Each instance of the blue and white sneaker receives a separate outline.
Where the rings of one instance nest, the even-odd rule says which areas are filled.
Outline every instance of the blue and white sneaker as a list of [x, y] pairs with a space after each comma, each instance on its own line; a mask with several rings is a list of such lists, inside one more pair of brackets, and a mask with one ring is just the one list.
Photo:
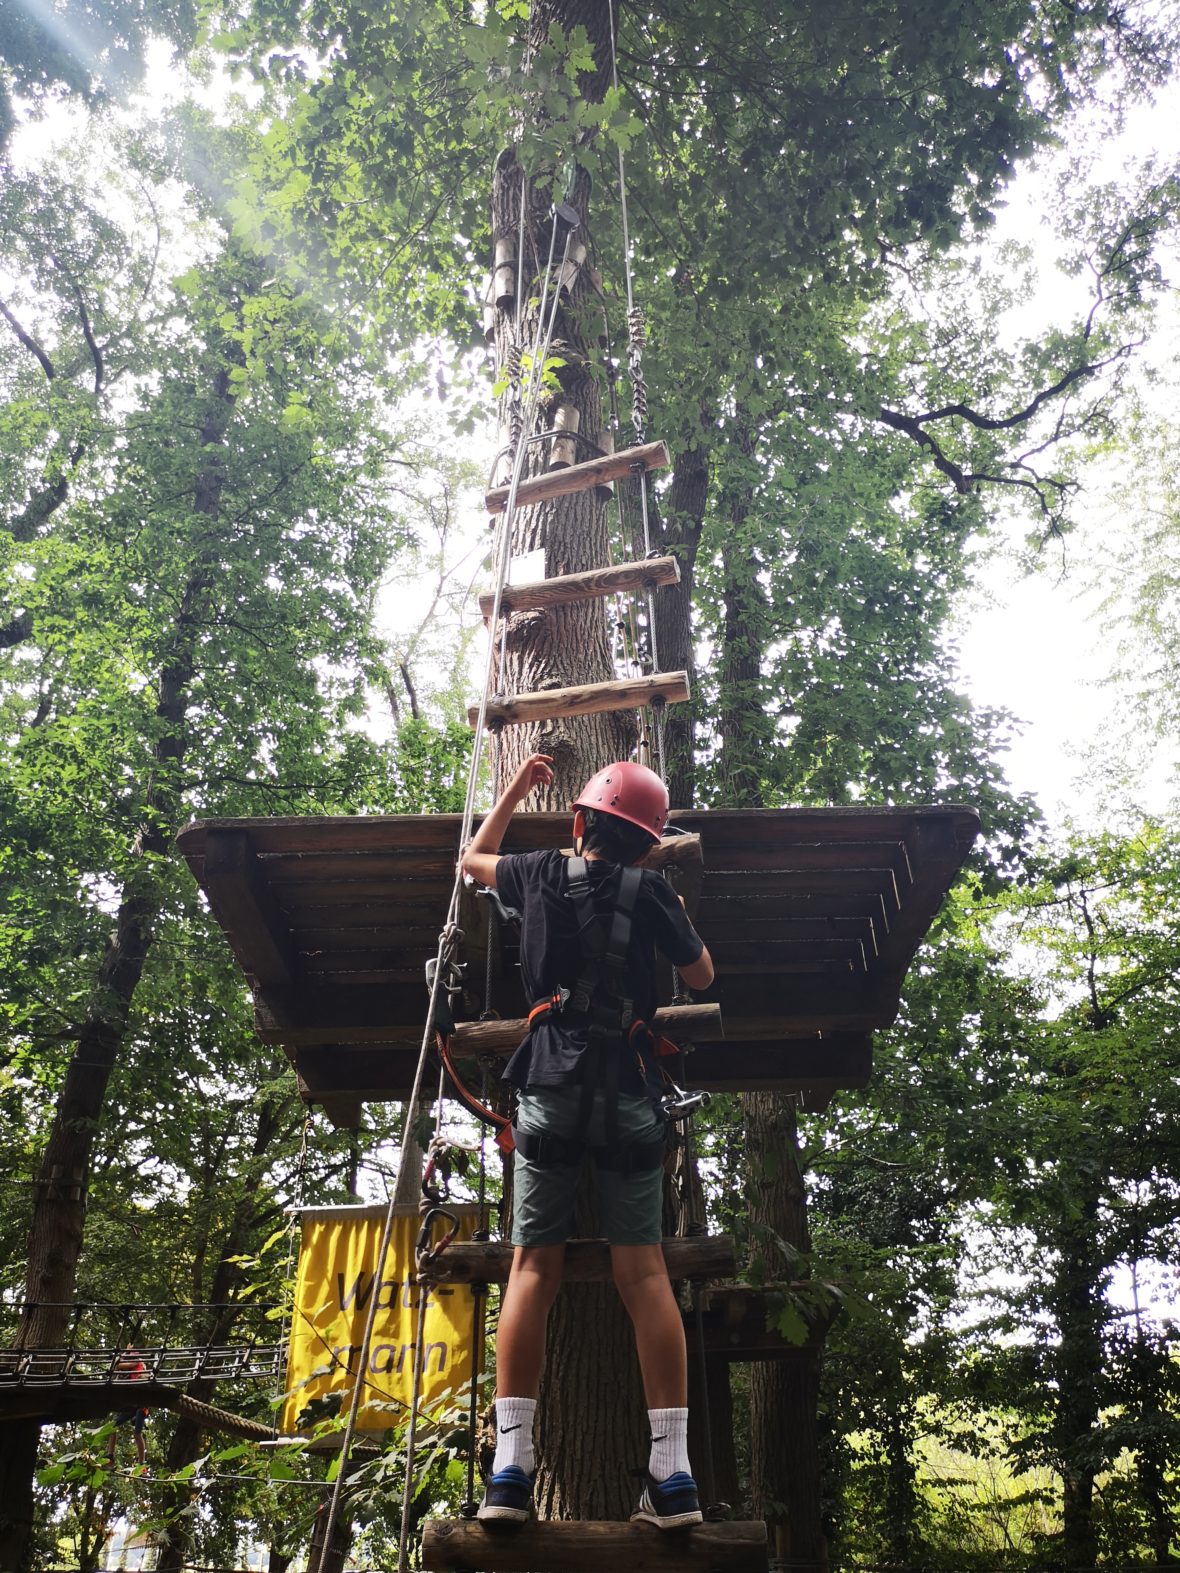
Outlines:
[[662, 1482], [658, 1482], [645, 1470], [646, 1483], [637, 1509], [631, 1516], [631, 1522], [644, 1521], [651, 1522], [663, 1530], [686, 1528], [703, 1522], [696, 1482], [691, 1475], [683, 1471], [675, 1473]]
[[491, 1475], [486, 1484], [483, 1500], [477, 1511], [477, 1520], [486, 1523], [492, 1522], [523, 1523], [531, 1517], [533, 1508], [533, 1478], [517, 1465], [511, 1465]]

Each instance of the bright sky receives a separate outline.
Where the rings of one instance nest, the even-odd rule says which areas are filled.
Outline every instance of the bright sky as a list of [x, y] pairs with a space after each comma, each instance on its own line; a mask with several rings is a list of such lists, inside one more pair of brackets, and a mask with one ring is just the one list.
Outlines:
[[[1054, 825], [1067, 817], [1087, 829], [1106, 819], [1110, 807], [1100, 790], [1095, 752], [1107, 751], [1127, 731], [1127, 696], [1108, 684], [1118, 637], [1099, 610], [1107, 589], [1099, 566], [1136, 530], [1137, 520], [1112, 504], [1110, 491], [1128, 479], [1128, 458], [1085, 475], [1077, 529], [1066, 541], [1044, 551], [1039, 571], [1027, 575], [1016, 562], [1016, 552], [997, 551], [984, 566], [957, 637], [966, 684], [975, 703], [1005, 707], [1025, 723], [1008, 756], [1007, 773], [1014, 788], [1034, 793]], [[1035, 244], [1042, 262], [1041, 288], [1029, 299], [1018, 327], [1032, 334], [1078, 300], [1077, 285], [1065, 279], [1052, 262], [1055, 246], [1049, 225], [1055, 206], [1054, 160], [1040, 170], [1023, 170], [1014, 183], [996, 237]], [[1174, 103], [1133, 108], [1120, 135], [1103, 138], [1093, 173], [1096, 180], [1115, 181], [1151, 150], [1175, 167], [1180, 161], [1180, 121]], [[1139, 733], [1130, 745], [1137, 778], [1134, 796], [1137, 808], [1159, 814], [1175, 805], [1178, 785], [1176, 748]], [[1174, 298], [1163, 310], [1160, 334], [1140, 355], [1143, 362], [1164, 373], [1175, 366], [1180, 337], [1180, 311]], [[1013, 524], [1012, 540], [1017, 547], [1028, 525]], [[1060, 154], [1060, 164], [1076, 150], [1072, 147]], [[1160, 390], [1174, 400], [1175, 385]]]

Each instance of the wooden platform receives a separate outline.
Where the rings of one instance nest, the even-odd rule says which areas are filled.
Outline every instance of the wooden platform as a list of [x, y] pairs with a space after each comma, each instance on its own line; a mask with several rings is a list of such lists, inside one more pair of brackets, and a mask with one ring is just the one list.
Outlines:
[[[726, 1042], [700, 1042], [687, 1064], [689, 1082], [718, 1089], [778, 1088], [821, 1102], [837, 1086], [863, 1085], [871, 1069], [871, 1032], [893, 1021], [906, 968], [980, 829], [975, 809], [940, 807], [689, 811], [673, 813], [673, 822], [700, 837], [705, 865], [671, 869], [670, 878], [696, 884], [696, 921], [714, 956], [718, 978], [698, 999], [721, 1005]], [[199, 821], [181, 832], [178, 842], [253, 988], [257, 1029], [265, 1041], [285, 1046], [309, 1102], [324, 1102], [346, 1121], [360, 1097], [404, 1098], [409, 1092], [425, 1015], [424, 963], [434, 952], [453, 882], [460, 817], [437, 815]], [[493, 945], [493, 1009], [515, 1018], [522, 1012], [515, 937], [489, 925], [488, 905], [467, 892], [461, 915], [472, 986], [460, 1014], [480, 1016], [485, 946]], [[504, 851], [568, 845], [568, 814], [515, 815], [505, 838]]]
[[[464, 1241], [440, 1250], [420, 1275], [434, 1283], [506, 1283], [514, 1254], [513, 1245], [496, 1241]], [[674, 1280], [694, 1278], [733, 1278], [737, 1269], [734, 1241], [729, 1235], [701, 1236], [666, 1239], [661, 1243], [670, 1278]], [[567, 1242], [562, 1277], [565, 1283], [609, 1282], [612, 1278], [609, 1243], [604, 1239], [572, 1239]]]
[[629, 1573], [766, 1573], [769, 1564], [766, 1525], [760, 1521], [706, 1524], [682, 1531], [662, 1531], [647, 1523], [549, 1521], [489, 1528], [466, 1520], [427, 1520], [423, 1526], [422, 1566], [434, 1573], [526, 1573], [538, 1569], [561, 1569], [563, 1573], [600, 1573], [613, 1567]]

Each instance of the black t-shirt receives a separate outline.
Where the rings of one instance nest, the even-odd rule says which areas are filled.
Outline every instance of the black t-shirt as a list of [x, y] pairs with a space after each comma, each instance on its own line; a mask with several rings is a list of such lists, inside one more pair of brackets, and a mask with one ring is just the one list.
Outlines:
[[[529, 1006], [577, 983], [583, 961], [574, 904], [566, 893], [566, 857], [558, 850], [501, 856], [497, 865], [497, 890], [504, 902], [521, 909], [521, 972]], [[657, 950], [676, 966], [687, 966], [699, 958], [704, 947], [676, 895], [659, 875], [642, 869], [625, 969], [627, 991], [634, 1004], [634, 1015], [650, 1023], [657, 1005], [655, 954]], [[510, 1060], [503, 1077], [519, 1087], [561, 1085], [580, 1080], [586, 1040], [585, 1018], [551, 1015], [539, 1021]], [[601, 858], [587, 861], [592, 898], [598, 917], [608, 922], [615, 908], [620, 867]], [[619, 1085], [624, 1091], [642, 1092], [648, 1068], [632, 1053], [623, 1052]]]

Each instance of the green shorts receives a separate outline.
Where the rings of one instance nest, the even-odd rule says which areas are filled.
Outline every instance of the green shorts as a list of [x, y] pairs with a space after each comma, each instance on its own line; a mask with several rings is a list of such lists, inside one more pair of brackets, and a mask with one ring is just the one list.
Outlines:
[[[545, 1246], [563, 1243], [572, 1234], [577, 1186], [582, 1166], [574, 1164], [537, 1164], [515, 1151], [512, 1244], [520, 1246]], [[662, 1239], [662, 1166], [630, 1175], [594, 1166], [601, 1231], [612, 1245], [657, 1245]], [[581, 1094], [580, 1086], [535, 1088], [519, 1093], [516, 1125], [519, 1129], [568, 1137], [576, 1130]], [[649, 1098], [621, 1093], [618, 1100], [619, 1142], [650, 1142], [664, 1135], [665, 1124]], [[588, 1134], [588, 1146], [603, 1144], [603, 1092], [598, 1090], [595, 1097]]]

